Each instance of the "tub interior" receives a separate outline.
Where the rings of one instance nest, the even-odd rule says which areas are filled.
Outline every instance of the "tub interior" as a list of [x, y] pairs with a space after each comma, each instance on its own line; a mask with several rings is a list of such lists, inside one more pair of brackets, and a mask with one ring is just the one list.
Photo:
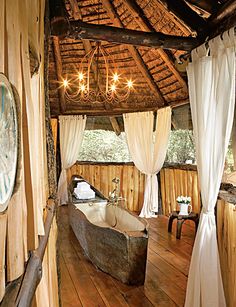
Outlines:
[[86, 216], [89, 221], [93, 224], [101, 227], [105, 227], [114, 228], [120, 231], [124, 232], [128, 232], [143, 231], [146, 229], [146, 225], [140, 220], [138, 218], [122, 208], [109, 204], [108, 206], [106, 202], [100, 203], [87, 203], [75, 204], [76, 208], [82, 211]]

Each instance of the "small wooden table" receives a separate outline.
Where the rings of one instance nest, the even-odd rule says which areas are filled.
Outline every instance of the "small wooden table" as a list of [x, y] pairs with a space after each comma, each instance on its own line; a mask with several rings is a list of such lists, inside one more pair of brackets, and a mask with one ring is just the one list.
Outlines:
[[168, 227], [168, 232], [172, 232], [172, 228], [173, 220], [177, 218], [177, 223], [176, 238], [179, 239], [180, 239], [181, 235], [182, 225], [183, 224], [185, 220], [190, 220], [194, 221], [195, 225], [195, 231], [197, 231], [197, 229], [199, 221], [199, 215], [196, 213], [192, 212], [188, 215], [179, 215], [179, 211], [173, 211], [170, 216], [169, 218]]

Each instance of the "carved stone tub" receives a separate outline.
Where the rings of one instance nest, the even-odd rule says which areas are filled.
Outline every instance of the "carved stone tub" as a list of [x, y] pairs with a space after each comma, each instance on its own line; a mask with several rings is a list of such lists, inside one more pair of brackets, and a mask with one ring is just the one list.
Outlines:
[[146, 262], [147, 254], [148, 233], [147, 229], [148, 225], [146, 221], [134, 215], [125, 209], [112, 205], [107, 205], [105, 200], [102, 202], [69, 204], [69, 214], [70, 224], [86, 255], [91, 261], [98, 268], [116, 278], [124, 283], [140, 285], [144, 283], [145, 279]]

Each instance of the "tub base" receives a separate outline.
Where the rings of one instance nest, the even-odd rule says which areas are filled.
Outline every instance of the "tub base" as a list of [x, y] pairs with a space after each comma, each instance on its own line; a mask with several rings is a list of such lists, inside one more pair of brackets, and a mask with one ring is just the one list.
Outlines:
[[144, 284], [145, 276], [147, 253], [148, 235], [144, 232], [133, 231], [122, 232], [105, 225], [95, 225], [88, 220], [83, 212], [79, 210], [71, 203], [69, 206], [69, 216], [70, 224], [85, 254], [91, 261], [98, 268], [124, 283], [134, 285], [140, 285]]

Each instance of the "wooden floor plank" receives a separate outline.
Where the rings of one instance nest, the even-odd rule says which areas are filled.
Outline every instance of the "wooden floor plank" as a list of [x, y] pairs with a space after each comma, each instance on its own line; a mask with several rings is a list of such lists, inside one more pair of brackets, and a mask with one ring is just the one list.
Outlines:
[[170, 235], [167, 231], [168, 218], [164, 217], [160, 217], [148, 220], [150, 226], [148, 250], [148, 256], [145, 285], [137, 287], [124, 284], [98, 269], [85, 257], [82, 249], [72, 230], [69, 225], [67, 206], [59, 207], [59, 235], [61, 259], [61, 270], [62, 274], [61, 283], [62, 307], [67, 307], [81, 306], [90, 307], [103, 306], [118, 307], [151, 307], [155, 306], [162, 307], [170, 307], [183, 306], [184, 303], [188, 272], [191, 254], [194, 238], [194, 229], [191, 225], [187, 225], [183, 228], [183, 232], [181, 240], [175, 239], [175, 231]]
[[61, 284], [63, 285], [61, 288], [61, 299], [62, 307], [81, 307], [82, 305], [80, 301], [72, 280], [70, 276], [69, 272], [66, 267], [64, 260], [64, 259], [61, 255], [60, 260], [60, 272]]
[[156, 267], [165, 275], [171, 280], [175, 282], [183, 289], [185, 290], [187, 285], [187, 278], [184, 274], [167, 262], [161, 257], [150, 249], [149, 248], [148, 255], [148, 260]]

